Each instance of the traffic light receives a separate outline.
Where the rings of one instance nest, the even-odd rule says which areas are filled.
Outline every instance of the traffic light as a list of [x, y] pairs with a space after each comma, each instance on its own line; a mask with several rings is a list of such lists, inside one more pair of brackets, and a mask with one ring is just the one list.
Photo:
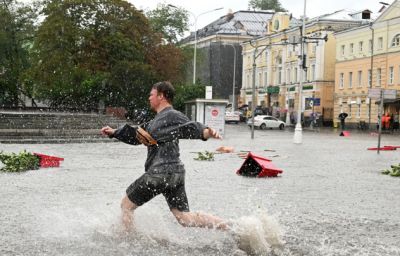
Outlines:
[[307, 69], [306, 60], [306, 54], [304, 54], [302, 58], [302, 67], [303, 69]]

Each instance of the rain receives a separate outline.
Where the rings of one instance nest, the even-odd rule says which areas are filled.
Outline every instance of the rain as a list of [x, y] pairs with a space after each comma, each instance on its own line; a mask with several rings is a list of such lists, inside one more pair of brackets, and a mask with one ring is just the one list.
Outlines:
[[[197, 37], [197, 31], [184, 38], [184, 32], [190, 31], [189, 14], [185, 9], [163, 3], [155, 10], [147, 12], [137, 9], [131, 2], [113, 0], [81, 1], [37, 1], [23, 3], [13, 0], [0, 1], [0, 179], [0, 255], [105, 255], [269, 255], [273, 256], [300, 255], [400, 255], [400, 205], [396, 204], [400, 190], [398, 179], [400, 138], [396, 132], [386, 132], [379, 138], [384, 150], [380, 153], [370, 149], [376, 146], [376, 132], [369, 130], [351, 129], [345, 133], [336, 127], [305, 126], [302, 132], [302, 144], [293, 144], [294, 126], [287, 122], [278, 129], [251, 128], [251, 119], [238, 110], [239, 119], [235, 124], [225, 123], [225, 113], [239, 108], [242, 61], [236, 65], [236, 51], [240, 49], [238, 58], [243, 57], [240, 44], [225, 45], [218, 42], [205, 50], [184, 42]], [[145, 173], [154, 175], [141, 190], [156, 196], [134, 210], [133, 223], [125, 224], [123, 199], [127, 198], [136, 206], [128, 191]], [[160, 80], [173, 83], [175, 96], [172, 103], [165, 92], [160, 92], [154, 87]], [[182, 201], [188, 208], [178, 212], [194, 217], [188, 223], [176, 216], [170, 202]], [[280, 171], [266, 177], [256, 177], [268, 168], [253, 159], [256, 156], [270, 162]], [[176, 195], [168, 197], [168, 192], [182, 184], [187, 201]], [[211, 26], [222, 27], [234, 17], [229, 13]], [[212, 100], [203, 97], [213, 84]], [[208, 36], [209, 29], [199, 29], [199, 36]], [[154, 177], [161, 177], [161, 190]], [[251, 32], [257, 33], [257, 26], [266, 27], [257, 23]], [[245, 165], [248, 176], [239, 171]], [[194, 220], [208, 220], [202, 226]], [[212, 117], [212, 107], [219, 118]], [[192, 103], [196, 99], [203, 99], [202, 103]], [[283, 112], [279, 122], [287, 119]], [[260, 88], [260, 94], [270, 94]], [[238, 27], [226, 29], [238, 31]], [[246, 109], [252, 106], [246, 101]]]

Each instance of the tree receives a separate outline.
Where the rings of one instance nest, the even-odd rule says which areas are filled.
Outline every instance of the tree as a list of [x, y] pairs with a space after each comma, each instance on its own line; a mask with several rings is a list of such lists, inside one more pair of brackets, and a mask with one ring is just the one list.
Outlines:
[[280, 1], [278, 0], [250, 0], [248, 5], [249, 7], [249, 9], [262, 10], [274, 10], [277, 12], [286, 12], [287, 10], [282, 7]]
[[178, 37], [182, 37], [185, 31], [189, 30], [188, 20], [189, 22], [188, 13], [185, 9], [181, 8], [174, 7], [163, 3], [157, 5], [157, 8], [146, 13], [152, 28], [155, 32], [160, 33], [167, 42], [176, 44], [178, 41]]
[[35, 13], [29, 6], [24, 6], [13, 0], [2, 0], [0, 3], [0, 27], [0, 106], [17, 106], [24, 103], [19, 98], [20, 93], [29, 94], [23, 89], [22, 82], [23, 74], [29, 66], [29, 57], [28, 53], [35, 28], [34, 23], [35, 17]]
[[33, 46], [34, 54], [32, 67], [29, 72], [30, 78], [34, 83], [36, 96], [41, 99], [49, 102], [50, 106], [58, 108], [69, 107], [84, 109], [97, 108], [99, 102], [103, 101], [108, 105], [129, 107], [146, 104], [147, 95], [149, 88], [158, 78], [157, 74], [149, 62], [150, 49], [157, 47], [159, 40], [152, 32], [146, 17], [128, 2], [120, 0], [97, 0], [93, 1], [77, 0], [48, 0], [42, 2], [44, 8], [42, 14], [45, 18], [38, 30]]
[[177, 110], [184, 111], [185, 109], [185, 102], [191, 100], [198, 98], [204, 98], [205, 92], [205, 86], [201, 85], [178, 85], [176, 86], [175, 87], [176, 91], [176, 95], [174, 101], [174, 108], [179, 109]]

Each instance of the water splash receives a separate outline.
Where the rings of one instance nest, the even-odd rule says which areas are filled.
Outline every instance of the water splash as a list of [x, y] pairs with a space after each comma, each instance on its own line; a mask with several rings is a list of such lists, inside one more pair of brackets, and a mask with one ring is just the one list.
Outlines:
[[232, 229], [239, 248], [250, 255], [265, 255], [279, 252], [282, 249], [284, 242], [282, 238], [283, 232], [277, 220], [274, 216], [268, 214], [266, 210], [258, 210], [254, 215], [241, 217], [233, 221]]

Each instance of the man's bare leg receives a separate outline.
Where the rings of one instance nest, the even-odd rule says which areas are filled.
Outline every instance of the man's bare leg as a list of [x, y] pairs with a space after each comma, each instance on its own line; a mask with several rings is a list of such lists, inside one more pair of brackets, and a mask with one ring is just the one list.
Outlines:
[[210, 228], [210, 229], [214, 228], [222, 230], [229, 230], [229, 226], [228, 226], [227, 222], [220, 218], [219, 217], [208, 214], [202, 213], [182, 212], [177, 209], [171, 209], [171, 211], [177, 220], [182, 226], [187, 227], [193, 227]]
[[124, 231], [128, 232], [132, 231], [133, 227], [133, 215], [134, 211], [138, 206], [132, 202], [130, 200], [126, 195], [122, 200], [121, 204], [122, 216], [122, 223], [125, 230]]

